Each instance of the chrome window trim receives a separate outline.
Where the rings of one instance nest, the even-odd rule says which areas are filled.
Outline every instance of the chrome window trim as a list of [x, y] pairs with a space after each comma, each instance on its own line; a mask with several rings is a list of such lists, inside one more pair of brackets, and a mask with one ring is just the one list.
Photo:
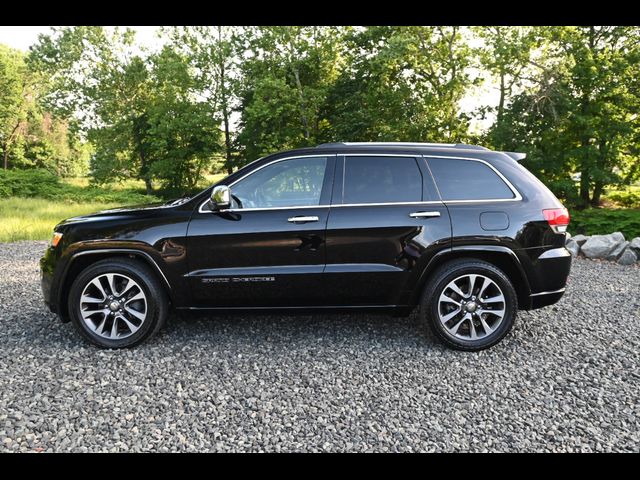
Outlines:
[[[430, 155], [418, 154], [354, 153], [339, 153], [335, 154], [324, 154], [300, 155], [280, 158], [267, 163], [241, 177], [228, 185], [230, 187], [261, 169], [278, 162], [288, 160], [300, 158], [327, 157], [335, 157], [340, 156], [345, 157], [344, 168], [346, 164], [346, 157], [351, 156], [372, 156], [418, 158], [426, 159], [431, 158], [456, 159], [461, 160], [473, 161], [485, 164], [502, 179], [516, 197], [509, 199], [446, 200], [432, 201], [400, 202], [387, 202], [344, 204], [332, 203], [328, 205], [293, 206], [281, 207], [269, 207], [234, 209], [227, 209], [219, 210], [220, 213], [236, 213], [256, 211], [267, 211], [297, 209], [331, 208], [352, 207], [371, 207], [401, 205], [423, 205], [481, 203], [508, 202], [522, 201], [523, 197], [508, 179], [492, 165], [485, 160], [474, 158], [458, 156]], [[198, 213], [214, 213], [212, 210], [202, 210], [209, 200], [208, 198], [199, 206]], [[437, 184], [434, 178], [434, 182], [437, 188]]]
[[[309, 155], [297, 155], [279, 158], [266, 163], [251, 171], [226, 186], [231, 187], [251, 175], [266, 167], [279, 162], [288, 160], [306, 158], [322, 157], [325, 158], [336, 157], [338, 154], [313, 154]], [[246, 211], [267, 210], [289, 208], [310, 208], [312, 207], [297, 206], [293, 207], [271, 207], [257, 208], [235, 209], [218, 210], [221, 212], [238, 211], [236, 210]], [[198, 213], [214, 213], [210, 210], [203, 210], [204, 205], [209, 201], [208, 197], [198, 208]]]
[[[353, 207], [377, 207], [381, 206], [416, 205], [441, 205], [444, 203], [440, 201], [420, 201], [416, 202], [397, 202], [375, 203], [347, 204], [331, 204], [333, 205], [326, 204], [322, 205], [302, 206], [280, 207], [247, 208], [241, 209], [222, 209], [217, 212], [224, 213], [238, 213], [254, 211], [274, 211], [281, 210], [304, 209], [332, 208]], [[210, 211], [205, 211], [203, 213], [212, 212]]]
[[353, 207], [366, 207], [375, 206], [373, 207], [382, 206], [398, 206], [407, 205], [405, 206], [414, 205], [441, 205], [444, 203], [440, 201], [417, 201], [413, 202], [388, 202], [366, 203], [342, 204], [332, 204], [330, 208]]
[[224, 213], [237, 213], [255, 211], [274, 211], [283, 210], [304, 209], [308, 209], [329, 208], [331, 205], [315, 205], [311, 206], [297, 206], [275, 207], [260, 207], [252, 208], [230, 209], [222, 209], [217, 212]]
[[[498, 176], [508, 187], [514, 195], [514, 198], [508, 199], [485, 199], [453, 200], [446, 200], [442, 199], [442, 195], [440, 195], [442, 201], [446, 204], [482, 203], [523, 201], [523, 197], [520, 193], [506, 177], [492, 165], [486, 161], [481, 159], [467, 157], [455, 156], [431, 155], [421, 155], [426, 161], [430, 158], [455, 159], [479, 162], [487, 166], [498, 175]], [[434, 182], [438, 188], [437, 182], [434, 176]]]

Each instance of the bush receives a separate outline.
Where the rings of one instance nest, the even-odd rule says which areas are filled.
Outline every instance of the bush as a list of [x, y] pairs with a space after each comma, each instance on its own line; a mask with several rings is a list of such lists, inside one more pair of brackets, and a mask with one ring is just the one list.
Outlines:
[[60, 184], [59, 179], [52, 173], [46, 170], [37, 169], [33, 170], [4, 170], [0, 171], [0, 197], [5, 198], [14, 196], [27, 197], [41, 197], [53, 194], [55, 193]]
[[81, 203], [91, 202], [98, 203], [115, 203], [123, 205], [129, 204], [158, 202], [161, 198], [151, 195], [147, 195], [134, 189], [113, 189], [108, 187], [88, 186], [80, 186], [63, 183], [52, 173], [46, 170], [0, 170], [0, 198], [22, 197], [27, 198], [40, 198], [66, 202]]
[[571, 219], [569, 227], [569, 231], [574, 235], [579, 233], [587, 235], [602, 234], [607, 234], [618, 231], [622, 232], [628, 240], [636, 237], [640, 237], [640, 209], [589, 209], [581, 211], [571, 211]]
[[606, 198], [618, 204], [623, 207], [628, 208], [640, 208], [640, 193], [633, 192], [629, 191], [621, 191], [608, 194]]

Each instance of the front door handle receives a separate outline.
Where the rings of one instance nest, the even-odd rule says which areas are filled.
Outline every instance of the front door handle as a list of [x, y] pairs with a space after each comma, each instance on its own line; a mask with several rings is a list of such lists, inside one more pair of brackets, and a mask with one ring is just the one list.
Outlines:
[[296, 217], [292, 217], [288, 218], [288, 222], [293, 223], [300, 223], [315, 222], [319, 221], [319, 217], [317, 216], [294, 216]]
[[412, 218], [423, 218], [440, 217], [441, 215], [442, 214], [438, 211], [427, 211], [423, 212], [414, 212], [408, 215]]

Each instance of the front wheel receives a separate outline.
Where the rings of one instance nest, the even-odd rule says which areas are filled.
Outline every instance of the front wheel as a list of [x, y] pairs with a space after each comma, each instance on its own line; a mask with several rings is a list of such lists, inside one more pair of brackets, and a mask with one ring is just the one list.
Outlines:
[[476, 351], [488, 348], [499, 342], [511, 329], [515, 319], [517, 310], [517, 297], [511, 281], [501, 270], [487, 262], [471, 259], [460, 259], [447, 263], [436, 272], [428, 283], [421, 298], [420, 315], [422, 322], [428, 324], [436, 335], [448, 346], [455, 349], [469, 351]]
[[168, 311], [167, 299], [163, 286], [152, 272], [143, 264], [136, 260], [113, 259], [100, 261], [82, 271], [71, 285], [68, 308], [72, 322], [85, 339], [103, 348], [122, 348], [135, 346], [155, 334], [165, 322]]

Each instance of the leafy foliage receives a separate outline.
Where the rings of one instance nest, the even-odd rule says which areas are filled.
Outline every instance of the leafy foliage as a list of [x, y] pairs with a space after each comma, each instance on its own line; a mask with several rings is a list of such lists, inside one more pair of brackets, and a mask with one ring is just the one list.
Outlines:
[[38, 75], [28, 69], [23, 54], [19, 51], [0, 45], [0, 156], [3, 168], [45, 168], [61, 176], [66, 176], [84, 174], [87, 170], [90, 147], [68, 128], [68, 123], [65, 119], [53, 116], [50, 112], [44, 111], [38, 103], [37, 98], [42, 91], [42, 86], [38, 84]]
[[79, 127], [85, 130], [96, 151], [92, 164], [93, 176], [99, 184], [113, 179], [140, 178], [145, 181], [147, 193], [151, 193], [153, 179], [159, 179], [165, 188], [194, 187], [219, 146], [220, 131], [210, 106], [195, 99], [193, 79], [187, 63], [180, 54], [167, 47], [160, 52], [146, 57], [131, 53], [133, 35], [131, 31], [115, 31], [110, 37], [102, 27], [66, 27], [49, 37], [41, 37], [40, 42], [32, 51], [32, 62], [35, 68], [48, 74], [53, 86], [51, 95], [45, 99], [49, 106], [63, 111], [80, 110], [85, 113], [79, 119]]
[[345, 66], [330, 93], [326, 105], [330, 136], [340, 141], [399, 141], [458, 142], [467, 139], [468, 118], [460, 114], [458, 106], [468, 87], [474, 83], [467, 70], [471, 63], [472, 52], [463, 39], [459, 27], [371, 27], [351, 32], [345, 39]]
[[633, 208], [640, 209], [640, 188], [638, 188], [637, 191], [627, 190], [629, 191], [615, 191], [607, 194], [606, 196], [607, 200], [614, 202], [618, 205], [627, 208]]
[[[300, 26], [230, 27], [173, 27], [160, 30], [165, 45], [157, 52], [136, 48], [134, 31], [94, 26], [62, 27], [40, 37], [27, 56], [0, 45], [0, 152], [9, 168], [44, 168], [60, 176], [83, 174], [88, 168], [96, 186], [124, 179], [143, 179], [147, 191], [192, 191], [206, 174], [223, 170], [227, 172], [274, 151], [335, 141], [408, 141], [453, 142], [476, 141], [500, 150], [527, 152], [525, 164], [568, 204], [581, 208], [599, 206], [608, 188], [632, 185], [640, 176], [640, 27], [574, 26], [532, 27], [490, 26], [469, 27], [407, 26], [336, 27]], [[461, 105], [489, 79], [497, 94], [471, 113]], [[470, 131], [471, 120], [494, 120], [485, 132]], [[618, 205], [635, 205], [633, 198], [619, 199]]]
[[[640, 91], [640, 29], [636, 27], [586, 27], [554, 27], [545, 31], [548, 51], [533, 80], [533, 85], [514, 97], [504, 113], [504, 122], [494, 125], [488, 136], [489, 141], [498, 148], [525, 150], [529, 155], [528, 165], [558, 193], [581, 207], [598, 206], [606, 185], [628, 184], [639, 177], [638, 155]], [[580, 186], [574, 185], [570, 175], [580, 172]]]
[[86, 187], [77, 186], [61, 181], [57, 176], [46, 170], [35, 169], [33, 170], [0, 170], [0, 198], [37, 198], [60, 201], [68, 203], [81, 202], [116, 203], [123, 205], [128, 204], [140, 204], [159, 201], [159, 197], [146, 195], [138, 190], [132, 189], [101, 188], [94, 185]]
[[337, 27], [324, 28], [318, 27], [260, 27], [254, 30], [246, 30], [242, 36], [236, 38], [236, 48], [246, 56], [241, 66], [242, 79], [238, 87], [240, 110], [240, 132], [236, 140], [246, 159], [254, 159], [277, 150], [316, 145], [322, 138], [327, 122], [322, 113], [327, 94], [336, 77], [340, 59], [339, 49], [342, 29]]
[[601, 209], [587, 209], [582, 211], [572, 211], [571, 214], [570, 230], [574, 235], [580, 233], [587, 235], [602, 234], [606, 234], [618, 231], [622, 232], [628, 240], [636, 237], [640, 237], [640, 209], [615, 209], [611, 210]]

